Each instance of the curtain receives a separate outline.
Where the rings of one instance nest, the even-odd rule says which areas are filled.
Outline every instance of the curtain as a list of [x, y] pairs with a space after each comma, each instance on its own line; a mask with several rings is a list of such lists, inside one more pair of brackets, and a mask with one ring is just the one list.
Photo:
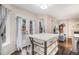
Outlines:
[[[1, 39], [1, 35], [0, 38], [0, 56], [1, 54], [1, 42], [2, 44]], [[0, 6], [0, 21], [1, 19], [1, 4]], [[0, 23], [1, 25], [1, 21]]]
[[0, 31], [2, 39], [2, 43], [5, 43], [6, 41], [6, 23], [9, 12], [10, 11], [6, 8], [2, 6], [2, 19], [1, 20]]
[[17, 48], [22, 48], [22, 19], [23, 18], [19, 17], [15, 20], [17, 20], [17, 43], [16, 41]]
[[[1, 50], [2, 44], [2, 40], [5, 38], [3, 38], [5, 33], [4, 32], [6, 19], [8, 11], [9, 10], [1, 5], [0, 6], [0, 52]], [[0, 53], [1, 55], [1, 51]]]

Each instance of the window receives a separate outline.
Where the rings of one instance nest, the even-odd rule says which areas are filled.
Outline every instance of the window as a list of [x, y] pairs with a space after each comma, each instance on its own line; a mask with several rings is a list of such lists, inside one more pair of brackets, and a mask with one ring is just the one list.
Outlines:
[[33, 34], [33, 23], [30, 19], [30, 34]]
[[41, 22], [39, 22], [39, 26], [40, 28], [39, 32], [42, 33], [43, 32], [43, 28], [42, 27]]
[[[23, 41], [20, 43], [22, 43], [22, 47], [24, 47], [28, 45], [29, 44], [28, 33], [28, 23], [27, 25], [28, 21], [28, 20], [25, 19], [25, 18], [17, 16], [16, 20], [16, 24], [17, 30], [16, 29], [17, 33], [16, 32], [17, 36], [16, 37], [18, 42], [19, 39]], [[18, 45], [18, 44], [17, 43], [17, 45]]]
[[39, 21], [39, 33], [41, 33], [45, 32], [44, 20], [43, 19]]
[[26, 20], [24, 18], [22, 21], [22, 30], [24, 34], [26, 31]]
[[26, 23], [26, 19], [22, 19], [22, 40], [26, 40], [26, 37], [28, 33], [27, 34]]

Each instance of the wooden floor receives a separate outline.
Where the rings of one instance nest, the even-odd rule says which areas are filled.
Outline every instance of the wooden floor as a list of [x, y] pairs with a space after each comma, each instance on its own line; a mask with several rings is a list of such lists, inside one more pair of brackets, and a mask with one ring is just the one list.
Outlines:
[[71, 50], [72, 46], [72, 39], [70, 38], [66, 38], [66, 40], [64, 42], [58, 41], [58, 45], [59, 47], [58, 51], [56, 55], [79, 55], [79, 52], [76, 53], [72, 52], [72, 48]]
[[65, 48], [72, 48], [72, 39], [70, 38], [65, 38], [67, 39], [63, 42], [59, 41], [58, 42], [59, 45], [64, 47]]

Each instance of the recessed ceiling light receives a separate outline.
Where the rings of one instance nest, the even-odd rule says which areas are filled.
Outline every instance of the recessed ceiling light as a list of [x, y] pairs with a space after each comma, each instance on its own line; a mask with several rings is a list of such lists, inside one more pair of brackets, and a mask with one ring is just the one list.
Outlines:
[[40, 8], [43, 9], [47, 9], [48, 7], [48, 6], [44, 4], [45, 5], [40, 5]]
[[42, 9], [46, 9], [49, 8], [47, 7], [51, 5], [48, 4], [40, 4], [36, 5], [38, 6]]

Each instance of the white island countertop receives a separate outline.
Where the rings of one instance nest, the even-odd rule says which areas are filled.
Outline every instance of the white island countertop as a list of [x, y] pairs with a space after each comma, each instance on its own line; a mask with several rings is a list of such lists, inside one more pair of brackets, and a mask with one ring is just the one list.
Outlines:
[[58, 34], [45, 33], [41, 33], [37, 34], [33, 34], [28, 36], [31, 37], [35, 39], [39, 39], [41, 40], [48, 41], [50, 39], [54, 38], [58, 38]]

